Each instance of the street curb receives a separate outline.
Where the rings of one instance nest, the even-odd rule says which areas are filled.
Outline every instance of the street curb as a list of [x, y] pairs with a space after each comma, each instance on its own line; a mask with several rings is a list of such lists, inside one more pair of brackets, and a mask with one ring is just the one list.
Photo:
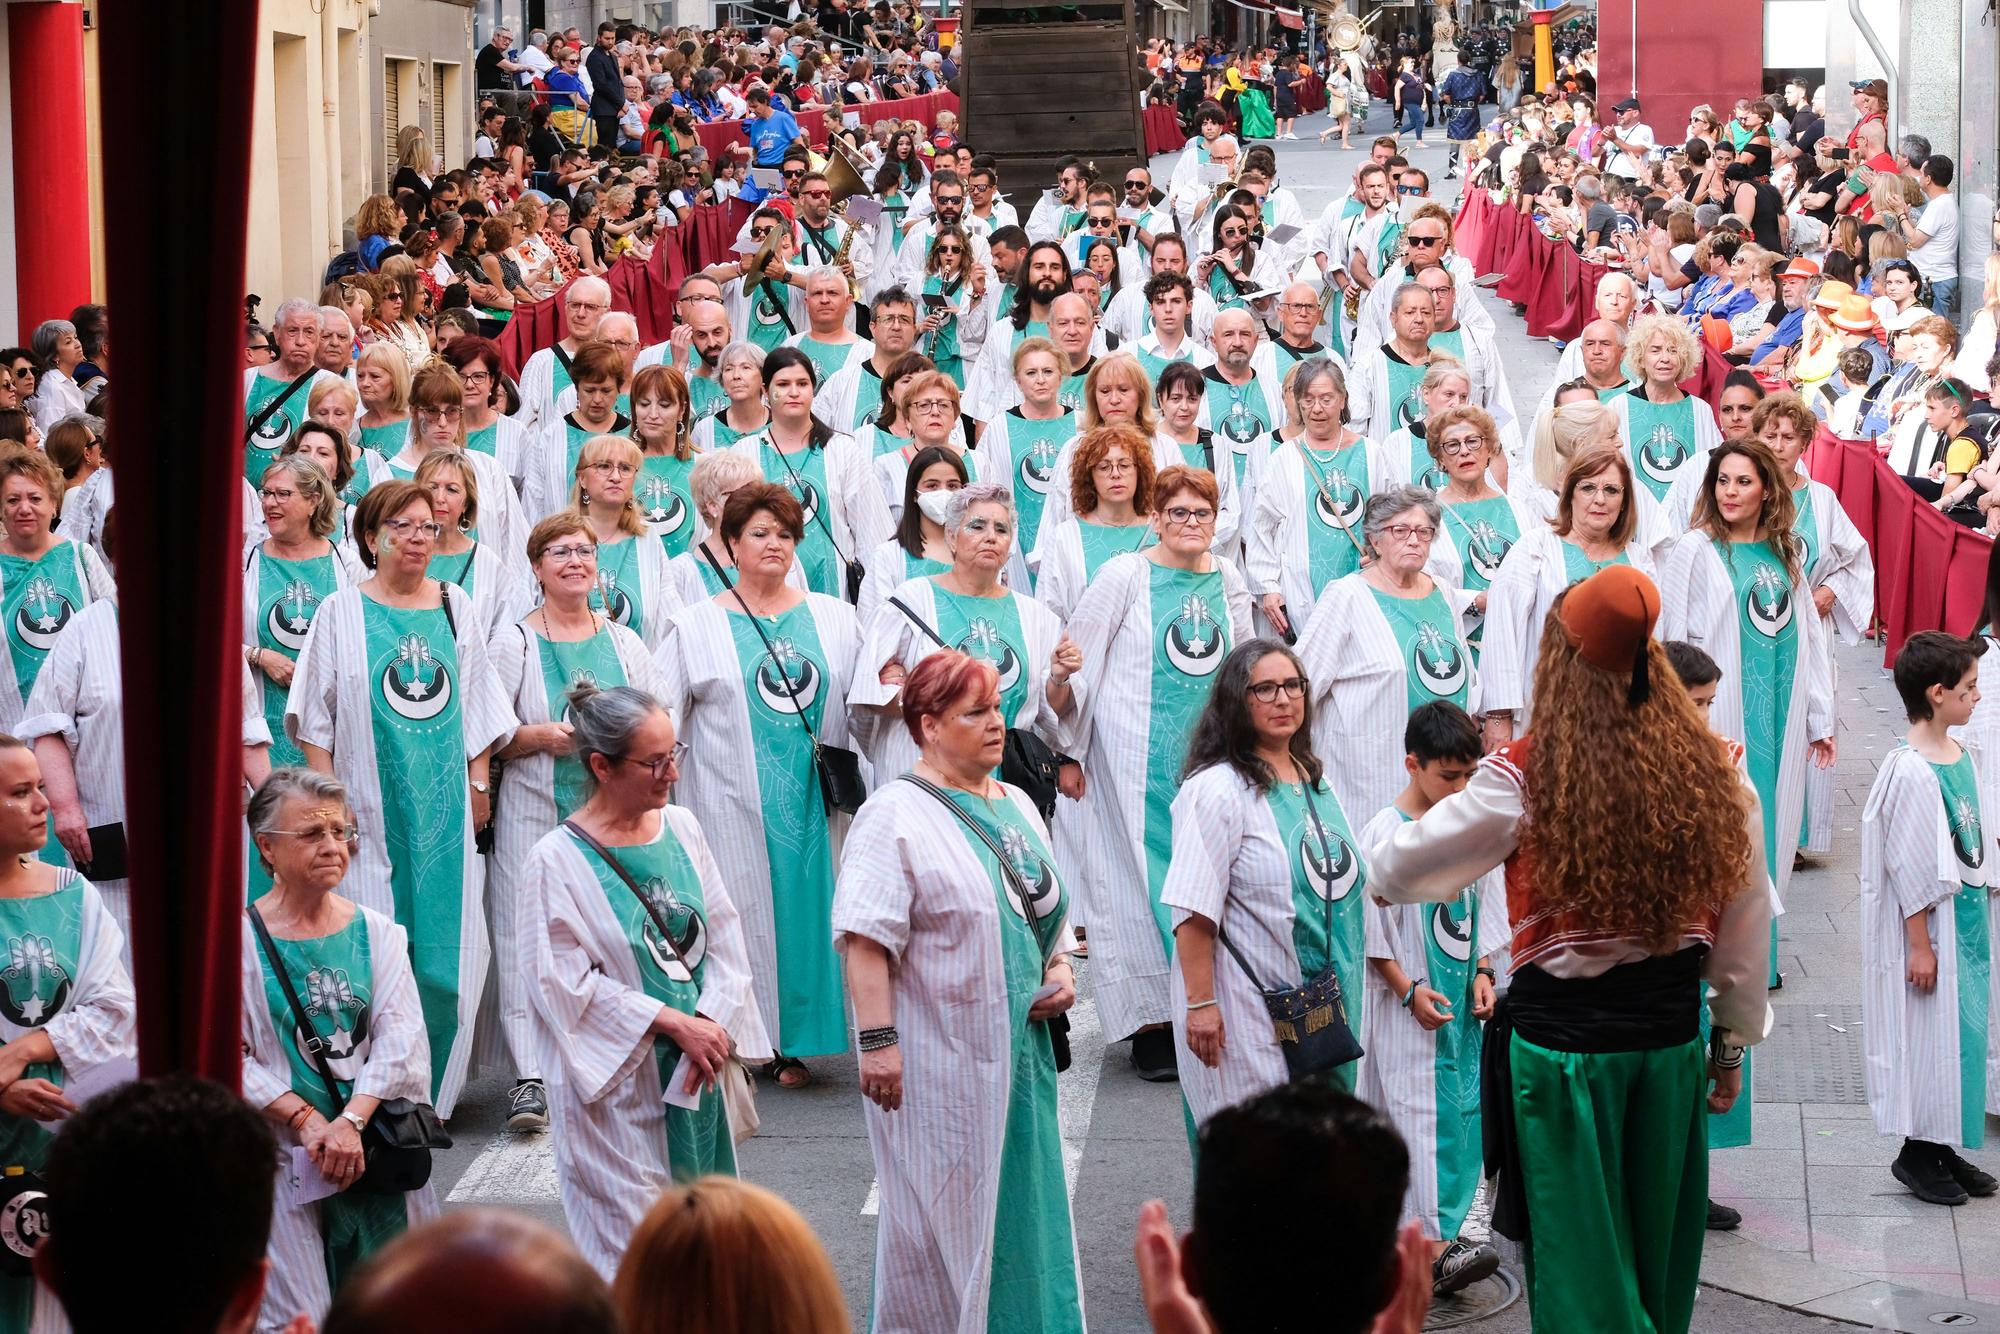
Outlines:
[[1873, 1329], [1913, 1334], [1927, 1334], [1939, 1327], [2000, 1329], [2000, 1305], [1919, 1290], [1816, 1262], [1800, 1254], [1775, 1250], [1733, 1233], [1709, 1233], [1706, 1241], [1700, 1281], [1702, 1285], [1797, 1312]]

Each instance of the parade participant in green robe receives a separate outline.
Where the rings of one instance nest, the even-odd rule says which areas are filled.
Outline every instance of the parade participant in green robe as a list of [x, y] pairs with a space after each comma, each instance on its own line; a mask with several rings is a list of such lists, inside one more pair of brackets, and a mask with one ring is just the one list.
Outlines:
[[699, 454], [692, 439], [692, 418], [688, 382], [679, 371], [664, 365], [644, 367], [635, 373], [631, 393], [633, 407], [630, 434], [642, 453], [642, 468], [633, 492], [649, 531], [670, 559], [689, 549], [698, 524], [690, 476]]
[[771, 416], [765, 400], [762, 368], [765, 352], [754, 343], [739, 340], [728, 344], [717, 358], [715, 372], [726, 401], [722, 411], [702, 418], [694, 427], [694, 443], [703, 450], [727, 447], [767, 426]]
[[412, 427], [410, 404], [412, 372], [402, 353], [393, 344], [377, 343], [363, 348], [355, 364], [355, 384], [363, 411], [357, 422], [359, 446], [388, 459], [403, 451]]
[[[1521, 1242], [1531, 1316], [1535, 1330], [1683, 1334], [1691, 1327], [1706, 1221], [1709, 1110], [1726, 1111], [1740, 1095], [1743, 1052], [1771, 1029], [1765, 974], [1770, 907], [1764, 867], [1755, 857], [1755, 793], [1690, 700], [1652, 634], [1661, 595], [1638, 570], [1613, 565], [1566, 592], [1540, 649], [1531, 732], [1486, 757], [1465, 791], [1448, 797], [1374, 846], [1370, 891], [1389, 902], [1450, 902], [1473, 880], [1505, 862], [1512, 930], [1510, 987], [1490, 1026], [1483, 1069], [1485, 1120], [1498, 1168], [1494, 1228]], [[1705, 990], [1715, 1025], [1705, 1045], [1698, 1020]]]
[[308, 418], [311, 393], [322, 386], [346, 383], [339, 377], [317, 368], [316, 359], [321, 337], [318, 306], [295, 297], [278, 306], [270, 336], [278, 360], [264, 366], [247, 368], [243, 373], [244, 409], [245, 479], [255, 485], [263, 469]]

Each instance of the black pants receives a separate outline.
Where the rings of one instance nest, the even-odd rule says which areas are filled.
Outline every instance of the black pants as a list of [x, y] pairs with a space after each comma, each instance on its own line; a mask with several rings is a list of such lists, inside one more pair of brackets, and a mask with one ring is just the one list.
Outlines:
[[595, 126], [597, 143], [616, 155], [620, 139], [618, 114], [614, 113], [607, 115], [595, 115], [590, 118]]

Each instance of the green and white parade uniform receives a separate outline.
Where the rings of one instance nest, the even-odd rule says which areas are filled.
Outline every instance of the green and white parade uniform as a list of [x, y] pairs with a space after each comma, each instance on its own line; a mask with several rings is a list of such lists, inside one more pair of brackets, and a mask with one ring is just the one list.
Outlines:
[[512, 481], [517, 493], [525, 477], [529, 438], [517, 418], [500, 415], [483, 428], [466, 430], [466, 451], [493, 458]]
[[244, 477], [253, 487], [260, 484], [263, 472], [277, 457], [280, 449], [308, 419], [310, 394], [319, 384], [330, 381], [339, 382], [342, 378], [322, 369], [287, 394], [295, 378], [274, 366], [246, 368], [243, 373], [244, 423], [245, 430], [273, 400], [283, 400], [264, 419], [246, 441]]
[[824, 385], [853, 359], [870, 357], [873, 353], [873, 342], [867, 339], [856, 338], [843, 342], [825, 343], [814, 337], [809, 328], [803, 330], [787, 339], [784, 345], [797, 348], [805, 353], [813, 364], [818, 384]]
[[[1453, 901], [1366, 907], [1367, 958], [1396, 961], [1408, 978], [1447, 997], [1452, 1016], [1441, 1029], [1426, 1032], [1373, 966], [1367, 967], [1364, 1046], [1369, 1084], [1410, 1149], [1411, 1173], [1402, 1218], [1421, 1222], [1428, 1238], [1456, 1240], [1482, 1178], [1480, 1059], [1482, 1022], [1472, 1014], [1476, 964], [1510, 942], [1503, 877], [1497, 870], [1480, 877]], [[1359, 834], [1364, 859], [1410, 817], [1394, 805], [1378, 813]]]
[[1082, 759], [1090, 779], [1084, 811], [1090, 854], [1071, 872], [1091, 934], [1093, 981], [1105, 1037], [1115, 1040], [1170, 1018], [1168, 962], [1172, 952], [1170, 915], [1160, 898], [1175, 843], [1174, 803], [1188, 741], [1213, 688], [1216, 671], [1231, 648], [1251, 636], [1249, 594], [1232, 564], [1210, 555], [1208, 571], [1181, 570], [1136, 553], [1113, 558], [1098, 572], [1068, 620], [1068, 632], [1082, 654], [1083, 666], [1071, 679], [1075, 706], [1064, 722], [1059, 748]]
[[[913, 439], [888, 450], [876, 454], [872, 461], [875, 478], [893, 523], [901, 521], [909, 462], [919, 450]], [[1008, 465], [989, 452], [984, 445], [970, 446], [964, 441], [962, 427], [956, 427], [946, 442], [959, 452], [970, 482], [996, 482], [1012, 489]]]
[[691, 487], [691, 471], [700, 454], [692, 453], [685, 459], [669, 454], [648, 454], [643, 455], [641, 471], [635, 482], [633, 493], [652, 536], [657, 539], [665, 555], [671, 559], [693, 546], [699, 522]]
[[[587, 441], [597, 435], [630, 435], [630, 419], [617, 414], [603, 430], [594, 430], [578, 422], [573, 413], [550, 418], [532, 442], [519, 502], [529, 528], [550, 514], [571, 507], [577, 462]], [[482, 512], [486, 492], [482, 484]]]
[[1260, 474], [1254, 507], [1244, 530], [1246, 577], [1254, 596], [1280, 593], [1295, 632], [1303, 626], [1331, 584], [1360, 568], [1363, 546], [1362, 519], [1367, 497], [1380, 487], [1387, 468], [1376, 443], [1363, 437], [1329, 452], [1314, 448], [1302, 437], [1271, 451]]
[[[2000, 968], [1996, 970], [1992, 898], [1999, 826], [1977, 743], [1967, 743], [1955, 764], [1929, 762], [1905, 744], [1883, 759], [1863, 812], [1861, 864], [1863, 1063], [1869, 1106], [1877, 1133], [1972, 1149], [1984, 1147], [1985, 1113], [2000, 1108], [1991, 1080], [1993, 1017], [2000, 1002]], [[1936, 985], [1926, 993], [1907, 983], [1906, 920], [1920, 913], [1937, 957]]]
[[[1833, 653], [1834, 640], [1855, 645], [1874, 618], [1874, 567], [1869, 547], [1831, 490], [1822, 483], [1808, 481], [1794, 490], [1795, 512], [1793, 531], [1806, 544], [1802, 563], [1807, 589], [1831, 588], [1834, 601], [1826, 616], [1812, 615], [1806, 619], [1810, 633], [1823, 642], [1834, 689], [1832, 707], [1838, 715], [1838, 665]], [[1810, 853], [1831, 851], [1835, 800], [1834, 769], [1808, 766], [1801, 846]]]
[[879, 544], [864, 559], [866, 573], [856, 608], [858, 624], [867, 625], [874, 613], [898, 587], [907, 581], [945, 572], [951, 568], [949, 563], [909, 553], [897, 537]]
[[[1620, 427], [1620, 436], [1626, 443], [1636, 482], [1647, 488], [1656, 500], [1665, 501], [1669, 492], [1685, 473], [1699, 477], [1706, 468], [1708, 453], [1722, 442], [1721, 432], [1707, 403], [1686, 393], [1675, 403], [1657, 404], [1646, 398], [1643, 385], [1609, 399], [1608, 404]], [[1681, 526], [1685, 528], [1685, 516], [1676, 516]]]
[[1211, 350], [1196, 339], [1191, 331], [1184, 330], [1179, 345], [1170, 352], [1164, 348], [1156, 331], [1151, 330], [1134, 340], [1131, 350], [1145, 370], [1149, 380], [1156, 385], [1166, 366], [1179, 362], [1185, 362], [1203, 370], [1214, 364], [1215, 359]]
[[[1204, 1066], [1186, 1047], [1188, 990], [1178, 954], [1172, 962], [1170, 993], [1181, 1087], [1194, 1125], [1202, 1126], [1217, 1112], [1291, 1081], [1260, 987], [1298, 986], [1331, 964], [1346, 997], [1346, 1018], [1358, 1035], [1362, 1024], [1360, 977], [1364, 968], [1364, 911], [1370, 880], [1358, 840], [1324, 776], [1314, 790], [1309, 809], [1303, 783], [1278, 783], [1261, 793], [1228, 764], [1215, 764], [1187, 778], [1173, 802], [1173, 857], [1161, 894], [1173, 928], [1198, 915], [1215, 924], [1244, 958], [1241, 964], [1219, 942], [1214, 952], [1213, 993], [1227, 1036], [1216, 1067]], [[1327, 1073], [1327, 1080], [1350, 1092], [1356, 1087], [1357, 1067], [1346, 1064]], [[1092, 945], [1097, 949], [1097, 922], [1092, 919]], [[1254, 982], [1242, 964], [1257, 970]]]
[[496, 543], [476, 540], [464, 552], [434, 552], [427, 571], [432, 578], [455, 585], [471, 597], [474, 618], [486, 636], [526, 614], [537, 598], [530, 579], [519, 568], [509, 568]]
[[1049, 958], [1072, 950], [1066, 882], [1051, 857], [1045, 828], [1024, 794], [1011, 787], [993, 801], [956, 792], [949, 795], [1011, 857], [1033, 900], [1025, 906], [983, 841], [932, 795], [905, 781], [886, 781], [857, 815], [843, 860], [832, 925], [842, 947], [854, 936], [876, 942], [889, 954], [904, 1078], [902, 1106], [895, 1113], [864, 1107], [880, 1195], [872, 1327], [957, 1334], [1082, 1334], [1082, 1288], [1057, 1115], [1057, 1084], [1048, 1026], [1025, 1018]]
[[1196, 421], [1197, 428], [1213, 430], [1218, 438], [1228, 443], [1236, 487], [1243, 497], [1242, 511], [1252, 512], [1255, 501], [1254, 490], [1260, 477], [1265, 450], [1260, 442], [1268, 433], [1285, 425], [1281, 383], [1257, 371], [1261, 369], [1253, 356], [1252, 377], [1239, 386], [1225, 379], [1219, 364], [1203, 370], [1204, 396]]
[[[772, 1048], [751, 987], [751, 963], [737, 906], [695, 815], [677, 806], [665, 806], [654, 838], [608, 849], [650, 898], [652, 913], [604, 860], [567, 829], [558, 828], [537, 842], [522, 871], [523, 958], [540, 1068], [546, 1077], [559, 1192], [570, 1237], [599, 1273], [614, 1274], [636, 1225], [667, 1187], [713, 1173], [735, 1175], [734, 1141], [718, 1087], [707, 1087], [692, 1110], [662, 1104], [682, 1052], [651, 1028], [664, 1008], [700, 1014], [723, 1027], [744, 1062], [768, 1061]], [[671, 939], [661, 938], [653, 913], [666, 922]], [[725, 1077], [743, 1077], [732, 1065]]]
[[[294, 1092], [330, 1121], [357, 1095], [427, 1101], [431, 1091], [430, 1054], [405, 931], [384, 915], [356, 904], [348, 923], [325, 937], [273, 941], [311, 1031], [300, 1026], [249, 921], [242, 924], [241, 966], [244, 1099], [261, 1109]], [[269, 1269], [258, 1328], [278, 1329], [300, 1314], [323, 1321], [332, 1293], [360, 1263], [411, 1225], [437, 1214], [437, 1204], [430, 1186], [409, 1193], [380, 1193], [350, 1189], [302, 1206], [289, 1199], [290, 1162], [278, 1165], [277, 1200], [267, 1252]], [[329, 1090], [316, 1060], [302, 1048], [313, 1038], [319, 1042], [338, 1087]]]
[[767, 352], [777, 349], [796, 333], [810, 326], [805, 312], [802, 288], [773, 278], [758, 276], [754, 280], [747, 276], [726, 282], [723, 288], [723, 303], [732, 328], [738, 336]]
[[[57, 868], [53, 892], [0, 901], [0, 1043], [10, 1043], [40, 1030], [56, 1049], [56, 1062], [28, 1064], [21, 1075], [66, 1087], [100, 1066], [129, 1063], [136, 1057], [136, 999], [123, 957], [124, 934], [94, 887], [73, 870]], [[68, 1329], [56, 1296], [26, 1274], [0, 1276], [0, 1332], [26, 1334], [32, 1329]], [[39, 1172], [58, 1122], [43, 1123], [25, 1116], [0, 1113], [0, 1164]]]
[[1050, 505], [1068, 505], [1067, 488], [1055, 486], [1056, 462], [1067, 442], [1075, 436], [1077, 414], [1066, 408], [1050, 419], [1028, 418], [1018, 405], [994, 416], [981, 436], [980, 447], [997, 461], [1004, 461], [1016, 511], [1016, 543], [1006, 574], [1010, 586], [1026, 591], [1034, 588], [1029, 563]]
[[[530, 1026], [530, 1000], [523, 976], [524, 906], [535, 889], [523, 872], [537, 843], [588, 799], [586, 776], [581, 759], [538, 752], [514, 757], [501, 766], [495, 810], [494, 856], [490, 859], [491, 893], [486, 897], [498, 980], [498, 1025], [481, 1028], [476, 1054], [482, 1065], [507, 1058], [516, 1079], [538, 1078], [541, 1072]], [[649, 647], [627, 627], [599, 620], [598, 633], [586, 640], [556, 643], [540, 636], [540, 616], [500, 627], [488, 647], [497, 681], [521, 727], [569, 720], [566, 691], [585, 680], [604, 688], [627, 684], [659, 699], [665, 686]]]
[[845, 693], [855, 670], [858, 640], [852, 608], [829, 597], [811, 594], [778, 616], [759, 618], [771, 650], [739, 606], [706, 601], [679, 611], [657, 656], [665, 683], [661, 697], [691, 751], [675, 796], [699, 820], [740, 914], [759, 1012], [777, 1049], [794, 1058], [846, 1051], [848, 1038], [842, 980], [828, 925], [840, 842], [849, 817], [826, 810], [813, 759], [812, 737], [797, 716], [801, 707], [823, 745], [848, 746], [850, 729]]
[[58, 636], [80, 610], [91, 602], [116, 596], [116, 583], [107, 565], [94, 549], [60, 536], [35, 560], [0, 552], [0, 615], [6, 616], [5, 635], [10, 671], [0, 672], [0, 732], [11, 732], [22, 718], [37, 677]]
[[[699, 549], [699, 544], [691, 544], [690, 548], [668, 561], [666, 569], [667, 583], [679, 605], [685, 607], [710, 599], [724, 591], [725, 583]], [[790, 586], [806, 592], [808, 586], [803, 567], [795, 557], [785, 581]], [[721, 544], [720, 536], [712, 533], [707, 538], [710, 548], [718, 549]], [[723, 568], [732, 586], [736, 577], [733, 566], [725, 564]]]
[[[1492, 609], [1492, 587], [1513, 547], [1533, 528], [1533, 523], [1507, 496], [1499, 494], [1475, 501], [1453, 503], [1449, 491], [1439, 491], [1441, 521], [1426, 569], [1454, 591], [1466, 640], [1474, 654], [1475, 664], [1480, 664], [1487, 615]], [[1475, 597], [1483, 591], [1488, 596], [1487, 614], [1475, 609]]]
[[285, 712], [286, 733], [292, 742], [328, 750], [363, 834], [343, 892], [406, 928], [431, 1049], [432, 1102], [448, 1118], [466, 1077], [478, 1004], [489, 960], [482, 859], [475, 855], [466, 763], [505, 740], [516, 725], [491, 665], [471, 599], [455, 586], [443, 585], [444, 607], [401, 609], [377, 601], [357, 587], [339, 590], [323, 601], [301, 655]]
[[1395, 431], [1422, 420], [1427, 410], [1418, 388], [1428, 369], [1428, 362], [1407, 362], [1392, 345], [1384, 342], [1355, 354], [1348, 379], [1350, 426], [1376, 440], [1385, 440]]
[[1118, 556], [1154, 546], [1158, 539], [1152, 521], [1143, 515], [1127, 526], [1069, 517], [1045, 526], [1037, 556], [1036, 597], [1061, 620], [1066, 621], [1090, 584], [1107, 562]]
[[614, 623], [638, 633], [650, 649], [657, 650], [667, 634], [671, 617], [682, 605], [668, 570], [669, 557], [650, 535], [638, 537], [621, 535], [619, 540], [597, 544], [598, 579], [589, 601], [593, 608], [608, 615]]
[[[768, 423], [768, 413], [765, 414], [765, 421], [746, 430], [740, 430], [729, 423], [726, 405], [724, 410], [696, 421], [691, 430], [691, 440], [697, 453], [732, 446], [745, 437], [763, 429]], [[752, 400], [753, 406], [762, 407], [758, 400]]]
[[757, 463], [766, 481], [786, 487], [801, 504], [806, 521], [796, 549], [813, 591], [836, 597], [845, 597], [845, 561], [858, 558], [893, 533], [893, 526], [870, 463], [852, 437], [837, 432], [822, 446], [786, 454], [776, 447], [767, 428], [731, 447]]

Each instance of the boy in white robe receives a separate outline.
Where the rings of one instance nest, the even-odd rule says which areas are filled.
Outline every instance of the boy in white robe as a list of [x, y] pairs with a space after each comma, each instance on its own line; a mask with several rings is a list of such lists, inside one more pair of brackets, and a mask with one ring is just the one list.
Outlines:
[[1883, 759], [1864, 811], [1861, 878], [1864, 1070], [1870, 1108], [1877, 1132], [1904, 1137], [1891, 1174], [1922, 1201], [1953, 1206], [2000, 1190], [1995, 1178], [1966, 1161], [1952, 1147], [1981, 1148], [1991, 1066], [1989, 1030], [1995, 994], [1992, 943], [1991, 868], [1997, 847], [1976, 757], [1947, 731], [1968, 721], [1978, 700], [1978, 660], [1987, 643], [1929, 631], [1912, 636], [1897, 655], [1893, 677], [1911, 723], [1906, 742]]
[[[1443, 1298], [1491, 1275], [1501, 1262], [1493, 1246], [1460, 1235], [1479, 1188], [1483, 1168], [1479, 1078], [1481, 1025], [1494, 1011], [1496, 974], [1489, 955], [1509, 941], [1509, 929], [1501, 875], [1488, 873], [1447, 903], [1367, 904], [1366, 917], [1369, 1001], [1363, 1008], [1368, 1077], [1377, 1101], [1411, 1148], [1411, 1168], [1402, 1219], [1420, 1222], [1431, 1245], [1433, 1295]], [[1378, 812], [1360, 834], [1364, 856], [1401, 826], [1467, 785], [1484, 751], [1479, 724], [1450, 701], [1432, 701], [1413, 711], [1404, 730], [1408, 783], [1392, 804]]]

